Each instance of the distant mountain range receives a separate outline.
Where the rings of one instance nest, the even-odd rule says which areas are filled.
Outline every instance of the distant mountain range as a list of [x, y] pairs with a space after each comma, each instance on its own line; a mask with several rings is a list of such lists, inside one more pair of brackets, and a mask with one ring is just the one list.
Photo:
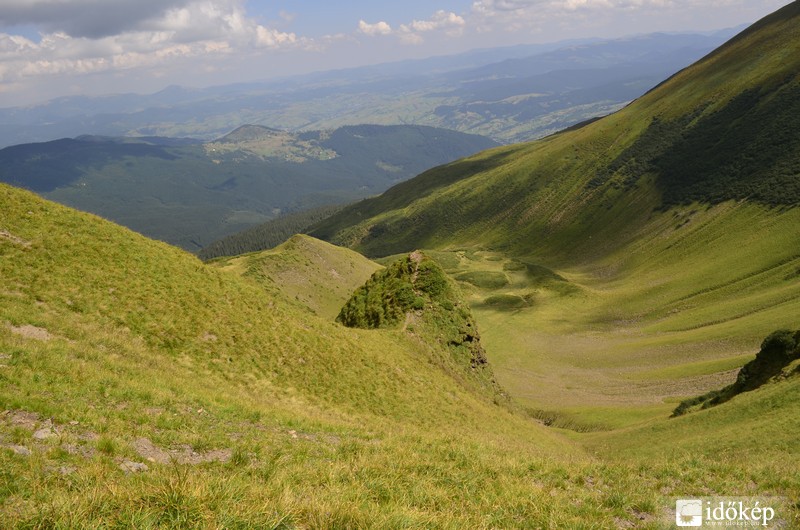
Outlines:
[[121, 138], [89, 136], [13, 146], [0, 150], [0, 181], [33, 190], [50, 199], [106, 217], [146, 235], [195, 251], [208, 243], [284, 213], [325, 205], [344, 203], [375, 194], [426, 169], [498, 145], [488, 138], [422, 126], [366, 126], [345, 127], [330, 131], [290, 133], [258, 126], [242, 126], [218, 140], [205, 143], [196, 140], [153, 137]]
[[755, 25], [698, 62], [666, 80], [621, 111], [538, 141], [502, 147], [432, 170], [396, 186], [379, 196], [354, 204], [318, 226], [311, 234], [355, 247], [369, 255], [379, 256], [431, 245], [477, 243], [510, 250], [555, 255], [584, 253], [601, 241], [608, 252], [631, 236], [631, 229], [651, 219], [654, 213], [668, 211], [671, 207], [694, 204], [715, 205], [727, 201], [741, 201], [775, 207], [791, 207], [800, 204], [800, 129], [794, 125], [800, 109], [800, 49], [783, 33], [770, 40]]
[[482, 50], [456, 55], [299, 76], [273, 82], [240, 84], [200, 89], [173, 86], [150, 96], [129, 94], [99, 97], [65, 97], [37, 106], [0, 109], [0, 146], [45, 141], [81, 135], [190, 137], [211, 140], [242, 124], [253, 123], [289, 131], [312, 131], [366, 123], [428, 125], [484, 135], [504, 143], [541, 137], [588, 118], [608, 114], [632, 100], [668, 76], [710, 52], [737, 31], [732, 29], [708, 34], [652, 34], [610, 41], [588, 40]]

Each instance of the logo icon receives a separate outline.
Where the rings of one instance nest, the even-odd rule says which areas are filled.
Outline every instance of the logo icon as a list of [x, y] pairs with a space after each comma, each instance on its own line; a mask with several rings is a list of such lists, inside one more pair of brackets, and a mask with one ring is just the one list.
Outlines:
[[703, 525], [702, 508], [702, 500], [691, 499], [689, 500], [677, 500], [676, 505], [676, 523], [678, 527], [699, 527]]

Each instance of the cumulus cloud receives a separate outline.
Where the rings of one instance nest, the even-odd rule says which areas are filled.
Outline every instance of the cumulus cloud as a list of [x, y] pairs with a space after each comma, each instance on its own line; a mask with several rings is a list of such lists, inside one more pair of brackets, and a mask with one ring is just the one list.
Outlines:
[[69, 0], [3, 0], [0, 10], [0, 28], [34, 24], [41, 30], [39, 43], [18, 35], [0, 32], [0, 82], [10, 83], [26, 77], [68, 73], [72, 74], [89, 73], [162, 65], [184, 58], [201, 57], [206, 61], [237, 51], [312, 47], [314, 43], [295, 34], [263, 26], [247, 16], [242, 0]]
[[294, 44], [298, 42], [297, 36], [293, 33], [280, 32], [280, 31], [263, 27], [259, 25], [256, 29], [257, 35], [257, 43], [261, 46], [265, 46], [271, 48], [275, 48], [290, 44]]
[[422, 32], [435, 30], [443, 28], [458, 28], [463, 27], [466, 23], [464, 18], [452, 12], [446, 12], [443, 10], [439, 10], [428, 20], [419, 21], [414, 19], [408, 26], [402, 26], [408, 28], [409, 30]]
[[422, 34], [427, 32], [442, 31], [447, 35], [453, 37], [461, 35], [466, 22], [463, 17], [452, 12], [447, 12], [443, 10], [439, 10], [426, 20], [413, 20], [407, 24], [402, 24], [395, 30], [387, 22], [383, 21], [372, 24], [360, 19], [358, 26], [358, 32], [368, 36], [376, 36], [397, 35], [404, 43], [419, 44], [424, 41]]
[[391, 34], [393, 31], [390, 25], [384, 21], [380, 21], [376, 23], [372, 24], [368, 23], [364, 20], [360, 20], [358, 26], [358, 31], [368, 36], [387, 35]]

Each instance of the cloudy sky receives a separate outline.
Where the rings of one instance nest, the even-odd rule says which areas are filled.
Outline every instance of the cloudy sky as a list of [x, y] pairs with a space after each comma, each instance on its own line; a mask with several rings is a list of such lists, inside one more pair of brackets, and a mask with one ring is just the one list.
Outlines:
[[579, 37], [616, 37], [658, 31], [712, 30], [752, 22], [786, 4], [789, 0], [405, 0], [401, 1], [351, 0], [344, 2], [317, 0], [0, 0], [0, 107], [34, 103], [64, 95], [157, 91], [169, 85], [204, 86], [273, 78], [286, 75], [452, 53], [486, 47], [554, 41]]

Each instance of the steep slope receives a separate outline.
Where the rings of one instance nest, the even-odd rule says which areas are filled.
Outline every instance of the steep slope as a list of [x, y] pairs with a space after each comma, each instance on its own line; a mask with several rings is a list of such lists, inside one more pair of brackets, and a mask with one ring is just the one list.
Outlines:
[[336, 319], [348, 327], [369, 329], [396, 328], [402, 326], [403, 331], [410, 333], [439, 353], [436, 362], [452, 373], [454, 378], [494, 395], [495, 399], [504, 400], [506, 396], [496, 383], [480, 340], [480, 334], [472, 314], [459, 289], [436, 262], [421, 252], [414, 252], [393, 262], [385, 268], [374, 273], [364, 285], [357, 289], [341, 309]]
[[[179, 250], [149, 240], [97, 218], [42, 201], [31, 194], [0, 185], [0, 349], [1, 353], [0, 418], [0, 518], [14, 526], [119, 524], [136, 526], [265, 525], [332, 526], [396, 521], [480, 520], [488, 506], [476, 496], [474, 514], [466, 516], [434, 499], [450, 496], [418, 474], [462, 475], [490, 457], [489, 467], [498, 470], [507, 464], [490, 455], [520, 451], [531, 459], [563, 451], [563, 443], [537, 426], [468, 390], [430, 362], [425, 344], [399, 333], [380, 334], [347, 329], [309, 314], [263, 284], [210, 268]], [[450, 454], [432, 468], [423, 461], [434, 451]], [[523, 486], [504, 481], [507, 494]], [[410, 495], [419, 498], [410, 504], [401, 499]], [[446, 440], [473, 440], [454, 445]]]
[[[630, 240], [630, 226], [647, 221], [654, 209], [693, 201], [715, 203], [736, 198], [771, 205], [796, 205], [800, 200], [797, 182], [800, 132], [790, 124], [797, 111], [800, 63], [798, 18], [800, 7], [796, 1], [751, 28], [703, 60], [681, 72], [618, 113], [580, 128], [536, 142], [492, 150], [433, 170], [341, 212], [311, 234], [353, 245], [373, 256], [466, 240], [513, 251], [577, 256], [588, 251], [606, 252]], [[588, 238], [602, 236], [602, 249]]]
[[87, 136], [38, 144], [19, 145], [0, 150], [0, 181], [26, 188], [53, 200], [106, 217], [146, 235], [195, 251], [215, 240], [273, 218], [280, 214], [317, 206], [344, 203], [382, 191], [433, 166], [498, 145], [488, 138], [421, 126], [355, 126], [320, 132], [292, 133], [253, 125], [243, 126], [216, 141], [204, 143], [164, 138], [116, 138]]
[[[96, 218], [42, 200], [29, 193], [0, 185], [0, 519], [5, 527], [145, 527], [392, 528], [415, 527], [657, 527], [675, 517], [658, 496], [693, 494], [773, 494], [794, 498], [800, 491], [794, 457], [779, 472], [752, 447], [724, 465], [708, 459], [703, 450], [669, 460], [647, 459], [606, 463], [587, 456], [565, 437], [492, 403], [490, 395], [466, 388], [436, 362], [435, 352], [407, 330], [357, 330], [315, 317], [260, 279], [217, 270], [189, 255]], [[789, 507], [779, 513], [788, 522], [795, 514]]]
[[424, 248], [450, 251], [454, 277], [502, 280], [470, 284], [468, 293], [499, 382], [542, 419], [582, 430], [615, 428], [659, 416], [666, 417], [680, 400], [733, 382], [737, 369], [753, 357], [764, 337], [778, 326], [796, 330], [800, 304], [800, 254], [795, 243], [800, 239], [800, 167], [800, 131], [794, 127], [800, 84], [800, 3], [794, 2], [750, 28], [708, 57], [678, 74], [616, 114], [533, 143], [495, 149], [424, 173], [374, 198], [357, 203], [317, 226], [310, 234], [378, 256]]
[[704, 409], [724, 403], [745, 392], [750, 392], [770, 383], [775, 383], [800, 374], [800, 363], [796, 362], [800, 356], [800, 331], [778, 330], [769, 335], [764, 341], [756, 357], [741, 368], [738, 373], [735, 382], [721, 389], [715, 390], [701, 396], [682, 401], [673, 412], [673, 417], [682, 415], [696, 409]]

